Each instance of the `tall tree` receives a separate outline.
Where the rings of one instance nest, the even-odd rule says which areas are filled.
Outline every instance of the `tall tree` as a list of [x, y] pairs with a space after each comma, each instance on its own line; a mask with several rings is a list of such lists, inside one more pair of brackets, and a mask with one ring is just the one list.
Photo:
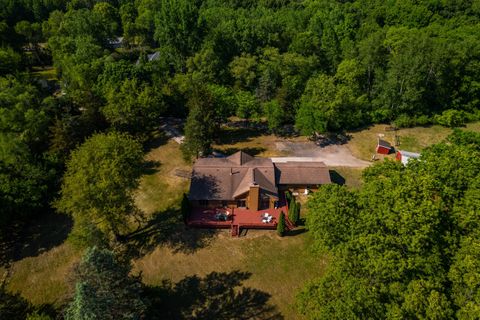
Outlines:
[[214, 100], [207, 88], [200, 85], [195, 85], [190, 95], [188, 102], [189, 112], [185, 126], [185, 139], [182, 145], [182, 151], [185, 158], [188, 159], [202, 155], [208, 155], [211, 151], [211, 147], [218, 124], [215, 121]]
[[69, 305], [66, 311], [66, 320], [73, 320], [102, 319], [110, 320], [118, 319], [129, 320], [127, 319], [135, 320], [144, 318], [147, 305], [142, 296], [142, 285], [139, 277], [130, 276], [131, 269], [130, 265], [119, 261], [117, 257], [111, 251], [103, 250], [94, 247], [87, 250], [76, 270], [76, 283], [75, 292], [73, 300]]
[[83, 245], [88, 244], [101, 244], [102, 239], [115, 240], [129, 230], [129, 217], [135, 216], [139, 213], [134, 204], [133, 193], [137, 187], [142, 170], [143, 154], [141, 145], [128, 135], [115, 132], [105, 134], [97, 134], [91, 137], [75, 150], [67, 162], [67, 168], [63, 180], [60, 199], [56, 203], [57, 208], [61, 211], [72, 216], [74, 220], [73, 238]]

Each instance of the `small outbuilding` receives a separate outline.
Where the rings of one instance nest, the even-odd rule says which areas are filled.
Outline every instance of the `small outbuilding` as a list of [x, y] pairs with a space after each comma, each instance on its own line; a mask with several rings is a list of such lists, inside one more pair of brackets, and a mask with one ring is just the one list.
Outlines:
[[396, 152], [396, 160], [401, 161], [402, 163], [402, 164], [406, 165], [410, 159], [416, 159], [420, 157], [420, 154], [418, 153], [411, 152], [400, 150]]
[[386, 155], [390, 154], [393, 150], [391, 144], [386, 141], [379, 138], [378, 141], [376, 149], [376, 152], [380, 154], [386, 154]]

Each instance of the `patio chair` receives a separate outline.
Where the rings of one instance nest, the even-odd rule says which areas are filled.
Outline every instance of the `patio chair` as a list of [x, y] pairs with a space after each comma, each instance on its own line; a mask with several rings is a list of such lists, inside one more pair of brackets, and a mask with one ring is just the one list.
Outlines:
[[266, 219], [268, 223], [272, 222], [273, 216], [268, 216], [268, 218]]

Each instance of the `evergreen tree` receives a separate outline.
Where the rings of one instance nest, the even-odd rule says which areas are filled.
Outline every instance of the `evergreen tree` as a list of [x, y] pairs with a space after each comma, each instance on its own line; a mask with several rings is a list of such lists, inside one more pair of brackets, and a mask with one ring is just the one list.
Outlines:
[[277, 234], [281, 237], [283, 237], [285, 233], [286, 230], [285, 215], [283, 211], [280, 214], [278, 223], [277, 224]]
[[130, 275], [131, 269], [130, 265], [120, 262], [117, 258], [111, 251], [98, 249], [95, 246], [86, 252], [76, 270], [76, 277], [77, 279], [74, 298], [67, 308], [66, 315], [66, 320], [85, 320], [96, 319], [115, 320], [119, 319], [126, 320], [132, 320], [141, 319], [144, 315], [146, 311], [146, 303], [142, 297], [143, 291], [141, 282], [139, 277], [134, 277]]
[[293, 197], [292, 201], [290, 201], [290, 204], [288, 212], [288, 218], [295, 226], [297, 222], [295, 216], [296, 214], [296, 209], [297, 203]]
[[185, 139], [182, 145], [182, 152], [186, 160], [189, 160], [193, 157], [197, 157], [201, 155], [208, 155], [211, 151], [211, 147], [216, 129], [218, 125], [215, 121], [214, 101], [209, 91], [204, 87], [195, 85], [188, 101], [189, 113], [185, 126]]

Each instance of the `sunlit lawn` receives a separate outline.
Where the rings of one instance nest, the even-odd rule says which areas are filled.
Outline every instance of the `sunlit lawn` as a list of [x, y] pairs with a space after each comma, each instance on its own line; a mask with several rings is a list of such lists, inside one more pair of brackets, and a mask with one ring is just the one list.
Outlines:
[[47, 304], [52, 304], [57, 307], [63, 304], [66, 300], [72, 288], [69, 285], [69, 275], [75, 263], [79, 260], [80, 252], [72, 247], [69, 243], [65, 243], [35, 257], [28, 257], [16, 262], [12, 265], [11, 274], [9, 279], [7, 288], [11, 291], [21, 293], [22, 296], [34, 304], [38, 305]]
[[[452, 131], [452, 129], [437, 125], [432, 126], [401, 129], [397, 131], [400, 141], [400, 145], [395, 148], [402, 150], [415, 152], [419, 152], [423, 149], [431, 145], [439, 142], [445, 139]], [[355, 157], [365, 160], [370, 160], [374, 153], [378, 137], [383, 135], [382, 139], [387, 141], [394, 145], [395, 141], [395, 133], [392, 131], [386, 131], [385, 128], [389, 125], [375, 125], [363, 130], [350, 133], [352, 138], [347, 145]], [[480, 122], [474, 122], [461, 129], [480, 132]]]
[[[182, 195], [188, 190], [189, 180], [178, 176], [178, 172], [190, 172], [191, 166], [182, 160], [179, 145], [172, 140], [152, 147], [146, 156], [151, 165], [141, 180], [140, 187], [136, 195], [136, 203], [150, 217], [170, 226], [155, 230], [168, 233], [174, 231], [176, 237], [168, 239], [171, 235], [166, 233], [161, 241], [153, 237], [150, 245], [134, 263], [134, 271], [141, 271], [145, 283], [153, 286], [161, 284], [163, 280], [170, 280], [175, 283], [191, 275], [204, 276], [212, 272], [231, 272], [237, 270], [251, 273], [250, 277], [243, 282], [244, 286], [258, 289], [271, 295], [270, 300], [287, 319], [299, 318], [293, 307], [296, 292], [309, 280], [322, 274], [326, 264], [326, 259], [312, 255], [308, 249], [309, 238], [307, 233], [299, 232], [297, 235], [279, 238], [274, 231], [249, 231], [244, 237], [232, 238], [227, 230], [221, 230], [215, 233], [204, 230], [187, 230], [183, 225], [177, 211]], [[68, 241], [57, 245], [48, 250], [14, 262], [12, 266], [7, 288], [12, 291], [19, 292], [26, 298], [36, 304], [48, 303], [60, 306], [70, 294], [69, 272], [74, 264], [79, 259], [81, 252], [72, 248]], [[258, 156], [277, 156], [282, 154], [275, 150], [275, 142], [282, 139], [271, 135], [265, 135], [240, 130], [231, 132], [227, 130], [223, 133], [224, 137], [214, 147], [227, 153], [242, 149], [254, 151]], [[442, 140], [450, 133], [450, 129], [437, 126], [425, 128], [403, 129], [399, 131], [401, 144], [400, 149], [418, 151], [427, 146]], [[393, 133], [384, 131], [386, 125], [377, 125], [365, 130], [352, 133], [352, 138], [347, 145], [354, 155], [362, 159], [370, 159], [375, 147], [378, 134], [385, 134], [385, 139], [393, 142]], [[347, 186], [358, 187], [361, 183], [361, 169], [337, 167], [331, 169], [337, 173]], [[480, 122], [467, 125], [467, 129], [480, 131]], [[293, 139], [306, 140], [305, 136]]]
[[[197, 237], [202, 239], [203, 244], [188, 250], [183, 250], [173, 242], [159, 244], [147, 254], [134, 262], [135, 270], [141, 272], [145, 283], [152, 285], [160, 285], [165, 280], [176, 282], [193, 275], [204, 276], [212, 272], [230, 272], [238, 270], [251, 273], [251, 277], [244, 282], [245, 286], [260, 290], [271, 295], [270, 300], [287, 319], [293, 319], [297, 317], [292, 305], [297, 291], [306, 281], [322, 274], [325, 265], [324, 260], [309, 253], [307, 248], [308, 237], [306, 233], [289, 237], [279, 238], [274, 231], [248, 231], [245, 237], [232, 238], [228, 230], [221, 230], [215, 233], [209, 233], [205, 230], [187, 230], [182, 226], [178, 227], [183, 230], [180, 235], [176, 232], [175, 237]], [[155, 215], [162, 215], [163, 210], [177, 206], [181, 196], [187, 189], [188, 185], [187, 181], [174, 175], [176, 169], [189, 170], [189, 166], [183, 163], [178, 145], [171, 141], [165, 145], [151, 151], [147, 156], [147, 160], [160, 162], [158, 171], [143, 177], [137, 198], [138, 205], [145, 211]], [[264, 141], [273, 138], [263, 136], [258, 142], [261, 146]], [[228, 147], [236, 148], [242, 143], [236, 143]], [[172, 222], [182, 224], [178, 220]]]

